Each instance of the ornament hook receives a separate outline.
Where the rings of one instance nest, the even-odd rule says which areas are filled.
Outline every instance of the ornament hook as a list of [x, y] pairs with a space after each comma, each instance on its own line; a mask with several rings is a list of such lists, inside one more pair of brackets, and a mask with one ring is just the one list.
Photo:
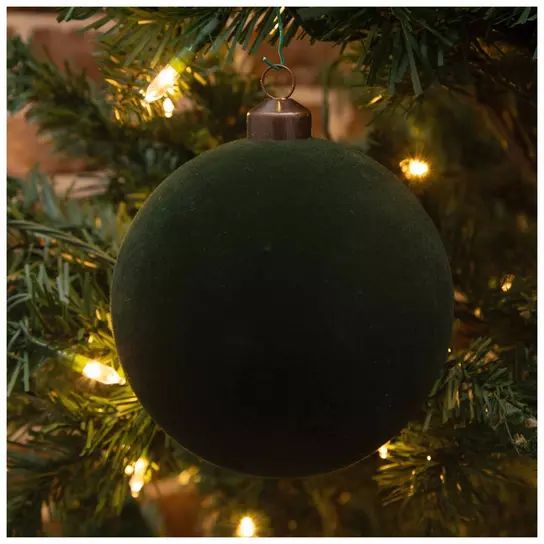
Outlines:
[[[296, 83], [296, 79], [294, 74], [290, 68], [283, 64], [276, 64], [274, 65], [270, 65], [263, 73], [260, 79], [261, 88], [266, 95], [271, 98], [277, 100], [283, 100], [289, 98], [293, 93], [295, 89]], [[291, 79], [291, 84], [289, 92], [283, 96], [275, 96], [268, 91], [265, 84], [266, 77], [271, 70], [283, 70], [287, 71], [290, 75]]]

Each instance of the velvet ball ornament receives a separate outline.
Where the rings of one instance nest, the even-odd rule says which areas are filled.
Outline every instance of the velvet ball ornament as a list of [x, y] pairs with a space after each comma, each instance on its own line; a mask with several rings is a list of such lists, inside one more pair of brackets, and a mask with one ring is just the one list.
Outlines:
[[299, 477], [334, 470], [351, 464], [375, 451], [417, 414], [446, 357], [452, 323], [452, 281], [447, 257], [436, 229], [416, 198], [392, 173], [356, 149], [318, 139], [276, 141], [238, 140], [204, 153], [177, 169], [157, 188], [137, 214], [123, 244], [115, 270], [112, 289], [112, 316], [117, 349], [132, 388], [156, 422], [185, 448], [216, 465], [260, 476]]

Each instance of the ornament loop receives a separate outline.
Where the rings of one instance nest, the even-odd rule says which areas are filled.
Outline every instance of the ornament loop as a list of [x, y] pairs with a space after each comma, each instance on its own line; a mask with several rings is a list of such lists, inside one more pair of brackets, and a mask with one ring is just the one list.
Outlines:
[[[294, 74], [290, 68], [283, 64], [276, 64], [274, 65], [270, 65], [263, 73], [260, 79], [261, 87], [266, 95], [271, 98], [277, 100], [283, 100], [289, 98], [293, 93], [295, 89], [296, 83], [296, 79]], [[267, 75], [271, 70], [286, 70], [290, 74], [291, 80], [291, 86], [289, 92], [284, 96], [275, 96], [270, 93], [266, 88], [265, 84], [265, 80]]]

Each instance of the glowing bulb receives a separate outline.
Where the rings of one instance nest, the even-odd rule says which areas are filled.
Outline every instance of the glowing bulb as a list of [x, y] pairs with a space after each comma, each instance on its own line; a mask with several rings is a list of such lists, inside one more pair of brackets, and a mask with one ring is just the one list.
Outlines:
[[409, 180], [416, 179], [420, 180], [428, 176], [430, 169], [429, 163], [421, 159], [415, 158], [407, 158], [400, 162], [399, 165], [405, 177]]
[[178, 476], [178, 482], [182, 485], [187, 485], [199, 474], [199, 470], [196, 466], [192, 466], [182, 471]]
[[168, 97], [164, 99], [163, 104], [163, 109], [165, 117], [168, 118], [172, 117], [173, 112], [175, 108], [174, 104], [171, 99]]
[[412, 176], [421, 177], [425, 176], [428, 172], [429, 168], [427, 163], [418, 160], [410, 161], [409, 168], [410, 173]]
[[511, 274], [509, 274], [504, 277], [502, 282], [501, 285], [501, 289], [503, 292], [507, 292], [511, 289], [515, 276]]
[[388, 443], [382, 445], [378, 450], [379, 457], [382, 459], [386, 459], [388, 456]]
[[132, 497], [137, 497], [144, 485], [145, 481], [145, 475], [150, 462], [146, 459], [141, 457], [133, 464], [128, 465], [125, 468], [125, 474], [130, 475], [129, 484], [131, 491]]
[[240, 521], [237, 528], [236, 534], [240, 537], [254, 537], [256, 533], [256, 526], [254, 520], [249, 516], [244, 516]]
[[431, 461], [432, 457], [429, 455], [427, 455], [426, 459], [428, 460], [426, 461]]
[[148, 87], [145, 94], [145, 100], [150, 103], [159, 99], [172, 89], [179, 76], [178, 72], [171, 64], [167, 64], [152, 81]]
[[90, 379], [94, 380], [107, 385], [121, 384], [125, 383], [124, 379], [112, 368], [97, 361], [89, 361], [82, 370], [83, 375]]
[[384, 96], [380, 94], [374, 97], [368, 102], [367, 106], [373, 105], [380, 101], [383, 97]]

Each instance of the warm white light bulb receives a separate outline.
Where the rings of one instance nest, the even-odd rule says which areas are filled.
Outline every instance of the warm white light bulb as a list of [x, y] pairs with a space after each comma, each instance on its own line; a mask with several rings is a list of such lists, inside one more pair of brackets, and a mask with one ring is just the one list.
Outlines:
[[399, 165], [403, 173], [408, 180], [416, 179], [420, 180], [428, 176], [430, 171], [430, 167], [429, 163], [422, 159], [416, 158], [407, 158], [400, 162]]
[[382, 445], [378, 450], [379, 457], [382, 459], [386, 459], [388, 456], [388, 443]]
[[147, 470], [149, 463], [147, 459], [141, 457], [133, 464], [125, 466], [125, 474], [131, 475], [129, 482], [129, 486], [133, 497], [137, 497], [144, 485], [145, 481], [145, 474]]
[[155, 101], [164, 96], [167, 92], [171, 91], [179, 75], [176, 69], [169, 64], [165, 66], [153, 80], [148, 87], [145, 94], [145, 100], [150, 103]]
[[409, 171], [412, 176], [418, 177], [422, 177], [428, 174], [429, 168], [428, 164], [426, 162], [419, 160], [412, 160], [409, 164]]
[[175, 106], [171, 99], [168, 97], [166, 97], [163, 102], [163, 109], [165, 117], [168, 118], [172, 117]]
[[96, 361], [91, 361], [86, 364], [82, 371], [83, 375], [90, 379], [94, 380], [107, 385], [121, 384], [125, 383], [123, 379], [113, 368]]
[[240, 521], [237, 528], [236, 534], [240, 537], [251, 537], [255, 536], [256, 530], [256, 526], [254, 520], [249, 516], [244, 516]]
[[515, 276], [511, 274], [509, 274], [504, 277], [502, 282], [501, 285], [501, 289], [503, 292], [507, 292], [511, 289]]

